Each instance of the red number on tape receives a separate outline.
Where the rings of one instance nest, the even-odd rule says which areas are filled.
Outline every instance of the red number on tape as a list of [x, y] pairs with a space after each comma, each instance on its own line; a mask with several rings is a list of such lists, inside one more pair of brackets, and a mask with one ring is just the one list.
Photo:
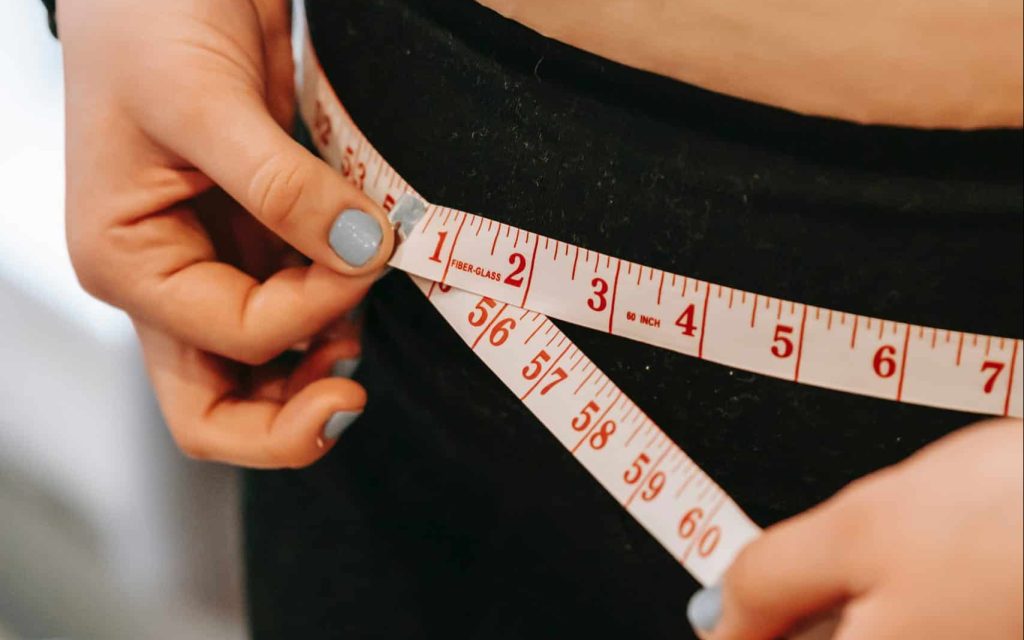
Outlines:
[[504, 280], [505, 283], [515, 287], [521, 287], [523, 283], [523, 278], [520, 274], [525, 270], [526, 260], [525, 256], [520, 253], [514, 253], [509, 256], [508, 264], [513, 265], [514, 269]]
[[994, 361], [984, 361], [981, 367], [981, 373], [989, 370], [993, 371], [984, 385], [984, 392], [987, 394], [991, 393], [994, 387], [995, 383], [1001, 372], [1005, 368], [1005, 363]]
[[634, 484], [639, 481], [643, 474], [643, 469], [646, 464], [650, 462], [650, 458], [645, 454], [641, 452], [632, 464], [630, 468], [625, 471], [623, 478], [627, 484]]
[[721, 529], [717, 526], [712, 526], [702, 535], [698, 543], [698, 554], [702, 557], [708, 557], [716, 548], [721, 538]]
[[608, 291], [609, 287], [608, 283], [602, 278], [594, 277], [591, 284], [594, 288], [594, 297], [587, 299], [588, 308], [598, 312], [603, 311], [607, 305], [607, 300], [606, 295]]
[[686, 308], [680, 315], [674, 323], [682, 329], [682, 334], [689, 337], [694, 337], [697, 327], [694, 322], [695, 305], [691, 303]]
[[685, 513], [680, 522], [677, 530], [680, 537], [686, 539], [692, 536], [695, 532], [698, 524], [704, 513], [700, 507], [694, 507]]
[[504, 318], [496, 323], [490, 332], [489, 339], [490, 343], [494, 346], [500, 346], [506, 342], [509, 337], [511, 331], [515, 329], [516, 323], [513, 318]]
[[[687, 539], [693, 536], [697, 531], [699, 522], [704, 516], [704, 511], [699, 507], [694, 507], [685, 513], [678, 527], [678, 533], [683, 539]], [[702, 557], [707, 557], [715, 550], [721, 538], [721, 529], [717, 526], [712, 526], [702, 533], [697, 543], [697, 548], [698, 554]]]
[[555, 377], [555, 379], [543, 387], [540, 392], [540, 395], [544, 395], [554, 387], [568, 378], [568, 373], [561, 367], [559, 367], [550, 373]]
[[785, 359], [792, 355], [795, 346], [789, 337], [795, 329], [791, 326], [779, 324], [776, 327], [773, 339], [774, 343], [771, 349], [772, 354], [781, 359]]
[[583, 408], [578, 416], [574, 417], [571, 423], [572, 428], [577, 431], [582, 431], [588, 428], [593, 417], [601, 408], [595, 401], [589, 401]]
[[440, 263], [441, 261], [440, 257], [443, 246], [447, 235], [447, 231], [438, 231], [438, 240], [434, 251], [429, 260]]
[[666, 482], [666, 477], [663, 471], [658, 471], [651, 476], [641, 494], [641, 498], [646, 501], [652, 501], [659, 495]]
[[894, 356], [896, 352], [896, 348], [891, 345], [882, 345], [876, 352], [873, 359], [873, 367], [875, 374], [884, 379], [892, 377], [896, 373], [897, 365]]
[[480, 299], [467, 318], [470, 325], [478, 327], [483, 326], [486, 322], [489, 315], [489, 309], [493, 309], [497, 303], [492, 299], [484, 297]]
[[612, 420], [606, 420], [601, 426], [590, 438], [589, 441], [593, 449], [598, 450], [602, 449], [607, 443], [611, 436], [616, 431], [616, 423]]
[[322, 104], [318, 99], [315, 104], [314, 127], [316, 137], [321, 146], [326, 146], [329, 144], [332, 131], [332, 126], [329, 118], [324, 111]]
[[522, 369], [522, 374], [525, 379], [530, 380], [534, 380], [541, 372], [543, 368], [543, 363], [547, 362], [550, 358], [549, 354], [544, 350], [542, 350], [531, 360], [530, 364]]

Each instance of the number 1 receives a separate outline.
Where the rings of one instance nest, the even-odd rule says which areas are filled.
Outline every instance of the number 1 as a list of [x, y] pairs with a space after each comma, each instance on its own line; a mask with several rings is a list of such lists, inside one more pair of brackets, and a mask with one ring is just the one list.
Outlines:
[[432, 256], [429, 259], [429, 260], [440, 263], [441, 261], [440, 256], [448, 231], [438, 231], [438, 241]]

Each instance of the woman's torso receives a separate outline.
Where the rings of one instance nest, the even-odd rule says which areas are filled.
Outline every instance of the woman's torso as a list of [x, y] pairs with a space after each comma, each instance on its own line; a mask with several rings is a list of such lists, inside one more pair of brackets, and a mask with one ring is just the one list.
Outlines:
[[[1021, 335], [1021, 132], [952, 133], [866, 127], [797, 115], [713, 94], [619, 65], [544, 38], [475, 4], [376, 0], [339, 10], [330, 2], [307, 2], [314, 45], [332, 85], [372, 143], [426, 198], [619, 257], [772, 296], [911, 322], [998, 335]], [[371, 394], [367, 410], [329, 457], [306, 471], [248, 474], [247, 540], [251, 613], [256, 637], [310, 636], [519, 638], [589, 633], [595, 637], [687, 637], [684, 603], [696, 584], [588, 475], [459, 340], [403, 274], [395, 272], [376, 285], [367, 302], [362, 365], [356, 375]], [[973, 418], [968, 415], [865, 398], [767, 378], [571, 326], [565, 332], [762, 526], [821, 502], [848, 481], [891, 463]]]

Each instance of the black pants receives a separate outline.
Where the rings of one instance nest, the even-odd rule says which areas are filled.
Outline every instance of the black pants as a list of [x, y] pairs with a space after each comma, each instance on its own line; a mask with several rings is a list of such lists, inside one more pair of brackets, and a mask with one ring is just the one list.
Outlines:
[[[634, 261], [773, 296], [921, 324], [1019, 337], [1022, 323], [1021, 131], [929, 132], [855, 125], [796, 115], [724, 97], [629, 69], [541, 37], [470, 2], [370, 1], [340, 5], [325, 0], [307, 3], [314, 43], [336, 92], [378, 149], [427, 198]], [[683, 607], [697, 585], [566, 453], [464, 346], [402, 273], [391, 273], [369, 294], [362, 364], [356, 376], [371, 394], [366, 412], [325, 460], [302, 472], [248, 472], [246, 502], [248, 586], [252, 631], [257, 638], [327, 637], [436, 638], [541, 638], [583, 633], [595, 638], [690, 637]], [[824, 500], [848, 481], [896, 461], [976, 417], [856, 396], [770, 379], [571, 326], [564, 331], [763, 526]]]

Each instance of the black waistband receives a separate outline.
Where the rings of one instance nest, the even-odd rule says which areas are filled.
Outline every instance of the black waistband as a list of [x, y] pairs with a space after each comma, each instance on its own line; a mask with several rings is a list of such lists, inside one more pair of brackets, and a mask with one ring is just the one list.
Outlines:
[[[417, 71], [424, 65], [442, 65], [460, 74], [474, 76], [478, 103], [511, 91], [541, 95], [554, 102], [548, 115], [552, 130], [585, 112], [591, 100], [621, 111], [622, 119], [652, 120], [686, 134], [699, 148], [713, 145], [731, 154], [747, 155], [752, 164], [797, 171], [791, 182], [777, 174], [775, 191], [792, 194], [826, 188], [847, 201], [864, 197], [870, 206], [880, 180], [890, 190], [906, 186], [907, 195], [891, 194], [904, 211], [926, 210], [929, 216], [957, 210], [974, 214], [1005, 213], [1020, 215], [1023, 137], [1021, 130], [944, 131], [861, 125], [835, 120], [806, 116], [710, 92], [668, 78], [626, 67], [542, 36], [470, 0], [375, 0], [342, 6], [328, 0], [307, 1], [314, 41], [331, 79], [371, 77], [355, 86], [374, 91], [372, 96], [344, 95], [345, 104], [359, 111], [366, 100], [376, 109], [388, 109], [380, 101], [409, 100], [420, 102], [435, 116], [453, 120], [458, 114], [442, 113], [451, 102], [447, 87], [436, 85], [437, 75]], [[348, 58], [342, 52], [353, 43], [372, 50], [379, 66], [376, 71], [346, 68]], [[800, 175], [803, 171], [833, 173], [842, 179], [805, 183]], [[524, 94], [523, 106], [535, 101]]]

